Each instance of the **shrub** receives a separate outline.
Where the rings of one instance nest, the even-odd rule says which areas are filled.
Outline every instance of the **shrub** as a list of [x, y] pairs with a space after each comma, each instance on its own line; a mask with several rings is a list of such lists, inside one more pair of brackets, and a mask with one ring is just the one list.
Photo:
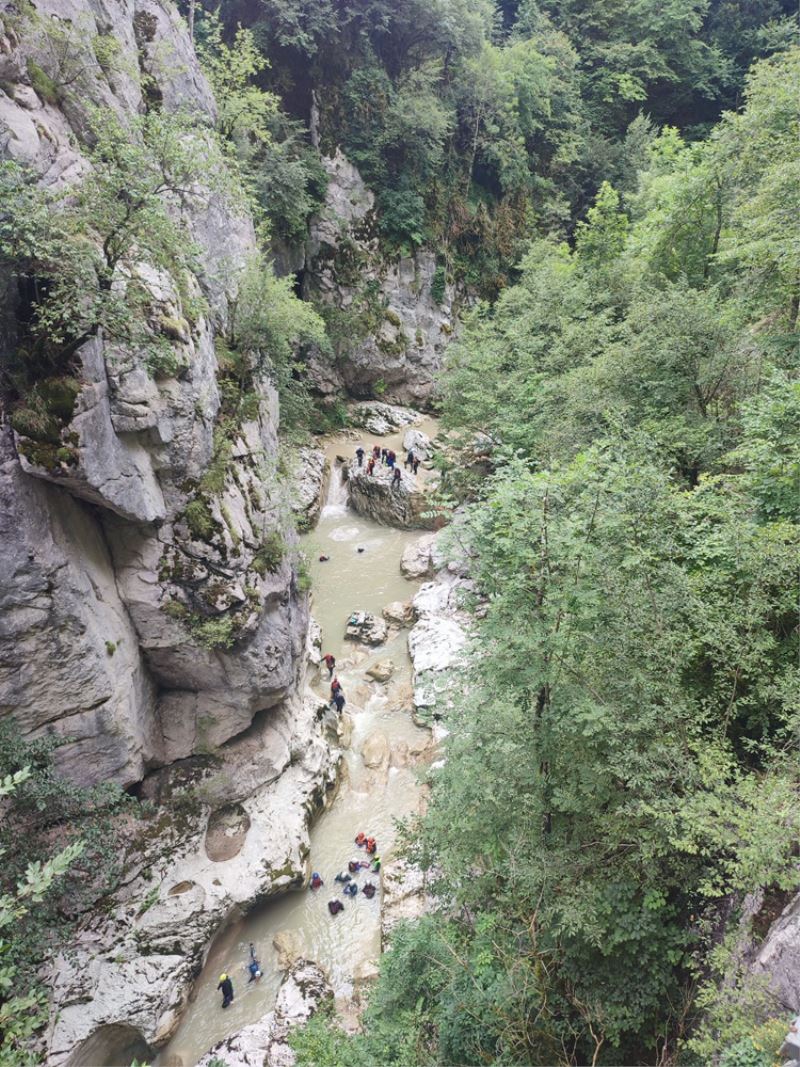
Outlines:
[[187, 504], [184, 513], [184, 518], [192, 536], [202, 540], [207, 540], [213, 535], [216, 529], [216, 524], [206, 499], [199, 497]]
[[275, 573], [279, 568], [286, 554], [286, 544], [281, 532], [276, 530], [266, 535], [253, 560], [253, 569], [263, 577], [267, 573]]
[[236, 639], [236, 630], [233, 618], [229, 616], [224, 616], [217, 618], [202, 619], [198, 616], [192, 616], [190, 622], [190, 630], [193, 637], [202, 647], [211, 650], [221, 648], [230, 648]]
[[58, 85], [46, 72], [43, 68], [32, 59], [27, 60], [27, 73], [33, 89], [44, 102], [53, 105], [57, 105], [61, 97]]

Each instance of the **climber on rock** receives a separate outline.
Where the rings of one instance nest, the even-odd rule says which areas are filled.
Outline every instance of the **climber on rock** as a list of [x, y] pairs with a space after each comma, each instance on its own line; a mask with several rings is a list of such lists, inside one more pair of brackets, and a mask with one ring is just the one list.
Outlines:
[[329, 671], [329, 680], [333, 677], [334, 670], [336, 665], [336, 659], [332, 654], [328, 653], [323, 658], [325, 665]]

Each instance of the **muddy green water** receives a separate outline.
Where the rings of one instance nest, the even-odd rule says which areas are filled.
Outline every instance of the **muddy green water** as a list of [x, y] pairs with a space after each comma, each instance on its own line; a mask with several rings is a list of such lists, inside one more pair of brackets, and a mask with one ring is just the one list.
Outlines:
[[[316, 529], [302, 540], [310, 562], [313, 582], [312, 611], [322, 628], [323, 650], [337, 657], [337, 673], [347, 698], [346, 711], [352, 721], [352, 739], [344, 753], [343, 782], [331, 807], [316, 820], [311, 831], [310, 868], [322, 875], [326, 885], [316, 893], [307, 889], [294, 892], [254, 910], [243, 919], [226, 927], [216, 938], [176, 1034], [158, 1057], [158, 1067], [193, 1067], [212, 1045], [271, 1010], [283, 976], [272, 941], [277, 932], [288, 932], [296, 939], [302, 955], [321, 964], [333, 985], [338, 1005], [346, 1010], [358, 976], [380, 953], [380, 892], [371, 901], [361, 894], [353, 900], [343, 896], [333, 876], [347, 867], [347, 860], [364, 856], [352, 843], [359, 830], [376, 837], [383, 861], [390, 859], [396, 838], [396, 821], [418, 810], [420, 802], [419, 769], [412, 754], [428, 745], [429, 735], [414, 724], [411, 714], [410, 664], [405, 629], [377, 650], [366, 650], [343, 639], [347, 618], [354, 609], [379, 613], [390, 601], [409, 600], [420, 585], [402, 577], [398, 564], [404, 548], [421, 532], [393, 530], [360, 517], [346, 507], [346, 490], [334, 465], [337, 455], [351, 457], [359, 441], [342, 436], [329, 441], [325, 450], [334, 467], [323, 512]], [[377, 731], [386, 735], [392, 755], [386, 771], [366, 768], [360, 755], [364, 740]], [[373, 663], [391, 659], [396, 667], [388, 685], [371, 682], [364, 673]], [[235, 990], [234, 1003], [223, 1013], [216, 985], [222, 971], [231, 974]], [[255, 943], [264, 976], [259, 982], [247, 985], [248, 942]], [[361, 442], [366, 446], [377, 440], [401, 453], [402, 432], [382, 438], [368, 437]], [[311, 683], [319, 693], [328, 694], [327, 670], [312, 673]], [[332, 919], [326, 905], [335, 896], [344, 901], [345, 911]], [[432, 435], [435, 423], [426, 420], [417, 427]], [[378, 882], [377, 876], [361, 874], [357, 880]]]

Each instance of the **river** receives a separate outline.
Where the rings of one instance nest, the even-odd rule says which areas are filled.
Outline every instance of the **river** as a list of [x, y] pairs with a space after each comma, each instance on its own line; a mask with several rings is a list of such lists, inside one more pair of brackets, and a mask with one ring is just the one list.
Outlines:
[[[312, 574], [312, 612], [322, 629], [323, 651], [335, 654], [353, 731], [344, 755], [341, 785], [331, 806], [316, 819], [310, 834], [310, 865], [326, 882], [320, 891], [299, 890], [267, 903], [223, 930], [215, 940], [178, 1029], [155, 1063], [162, 1067], [192, 1067], [215, 1043], [272, 1010], [282, 976], [272, 938], [287, 931], [296, 941], [302, 955], [320, 964], [331, 982], [339, 1009], [347, 1010], [359, 973], [380, 955], [380, 894], [369, 900], [361, 894], [353, 900], [343, 896], [333, 877], [353, 858], [364, 858], [352, 841], [359, 830], [376, 838], [382, 860], [390, 860], [396, 839], [396, 821], [417, 811], [422, 798], [414, 754], [430, 748], [430, 734], [416, 726], [412, 717], [411, 666], [407, 650], [407, 629], [380, 647], [369, 651], [344, 640], [345, 622], [355, 609], [379, 614], [386, 603], [410, 600], [421, 584], [404, 579], [398, 566], [403, 551], [421, 532], [390, 529], [354, 514], [346, 505], [346, 488], [335, 466], [336, 455], [352, 456], [358, 441], [347, 435], [330, 438], [324, 448], [333, 468], [326, 501], [316, 528], [301, 540]], [[386, 735], [392, 754], [388, 770], [368, 770], [360, 755], [364, 740], [379, 730]], [[231, 974], [236, 991], [233, 1004], [223, 1013], [216, 987], [222, 971]], [[385, 686], [366, 678], [365, 671], [376, 662], [392, 660], [395, 670]], [[248, 943], [255, 943], [264, 975], [258, 983], [247, 984]], [[364, 437], [365, 446], [374, 440], [402, 454], [402, 432], [382, 437]], [[312, 687], [321, 694], [329, 694], [327, 670], [311, 671]], [[345, 903], [345, 911], [332, 919], [326, 905], [335, 895]], [[429, 419], [416, 427], [432, 436], [437, 428]]]

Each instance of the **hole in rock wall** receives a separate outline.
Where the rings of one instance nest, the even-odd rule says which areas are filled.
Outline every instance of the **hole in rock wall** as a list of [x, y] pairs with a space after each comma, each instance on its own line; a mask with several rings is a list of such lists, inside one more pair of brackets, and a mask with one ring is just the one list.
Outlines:
[[148, 1044], [139, 1030], [126, 1024], [111, 1024], [100, 1027], [74, 1050], [67, 1061], [66, 1067], [96, 1067], [101, 1064], [105, 1067], [128, 1067], [134, 1059], [144, 1063], [149, 1062], [153, 1055], [153, 1051]]
[[209, 818], [205, 840], [205, 847], [208, 858], [215, 862], [223, 862], [231, 859], [239, 853], [244, 845], [251, 824], [249, 817], [240, 804], [233, 804], [213, 812]]

